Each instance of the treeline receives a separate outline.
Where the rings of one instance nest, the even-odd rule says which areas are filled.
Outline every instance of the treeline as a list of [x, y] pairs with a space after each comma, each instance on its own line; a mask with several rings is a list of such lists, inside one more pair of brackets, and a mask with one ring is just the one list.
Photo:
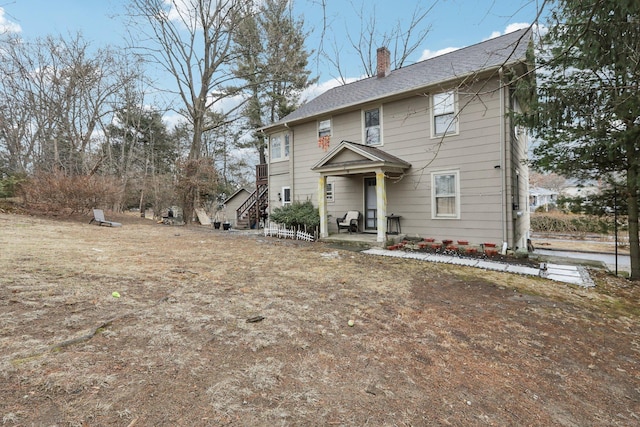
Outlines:
[[[277, 119], [297, 107], [301, 93], [310, 83], [301, 19], [294, 17], [286, 0], [240, 1], [159, 2], [154, 0], [133, 0], [129, 3], [127, 28], [137, 35], [126, 48], [108, 46], [96, 48], [81, 36], [53, 36], [32, 40], [10, 33], [0, 34], [0, 197], [22, 196], [25, 203], [45, 210], [78, 212], [97, 206], [117, 210], [152, 207], [158, 213], [172, 205], [185, 206], [185, 215], [197, 205], [206, 207], [254, 182], [254, 164], [266, 159], [266, 141], [254, 129]], [[170, 87], [158, 89], [148, 76], [162, 74]], [[178, 118], [177, 125], [170, 128], [165, 120], [169, 113]]]

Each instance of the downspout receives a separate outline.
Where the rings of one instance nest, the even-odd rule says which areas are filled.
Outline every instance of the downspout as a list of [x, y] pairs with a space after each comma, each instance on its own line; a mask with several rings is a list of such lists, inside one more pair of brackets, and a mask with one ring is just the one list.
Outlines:
[[504, 98], [505, 94], [503, 80], [503, 67], [500, 67], [498, 71], [499, 75], [499, 93], [500, 101], [499, 105], [500, 123], [500, 161], [501, 181], [502, 213], [502, 233], [503, 247], [507, 240], [507, 235], [508, 209], [506, 197], [506, 180], [505, 160], [506, 152], [505, 129], [505, 100]]
[[[272, 195], [271, 190], [272, 190], [271, 185], [270, 162], [271, 162], [270, 156], [267, 156], [267, 209], [267, 213], [270, 217], [272, 207], [271, 198]], [[263, 129], [258, 130], [264, 137], [265, 133]], [[258, 196], [257, 191], [257, 184], [256, 187], [256, 201]], [[269, 144], [267, 144], [267, 152], [269, 152]], [[260, 161], [260, 159], [257, 160]]]

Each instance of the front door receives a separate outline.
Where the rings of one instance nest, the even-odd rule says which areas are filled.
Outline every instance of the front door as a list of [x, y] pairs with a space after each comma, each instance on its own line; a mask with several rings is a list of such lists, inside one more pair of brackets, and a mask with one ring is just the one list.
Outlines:
[[376, 181], [376, 177], [372, 178], [365, 178], [364, 184], [365, 190], [365, 230], [377, 230], [377, 204]]

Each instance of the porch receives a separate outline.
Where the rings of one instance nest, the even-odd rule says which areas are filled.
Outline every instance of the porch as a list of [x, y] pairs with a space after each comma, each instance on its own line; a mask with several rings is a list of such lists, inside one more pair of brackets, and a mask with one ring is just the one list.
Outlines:
[[[331, 244], [346, 245], [362, 248], [369, 248], [384, 247], [386, 242], [378, 242], [378, 235], [376, 232], [370, 233], [352, 233], [342, 232], [332, 234], [327, 237], [321, 237], [319, 241]], [[402, 239], [403, 235], [390, 235], [386, 237], [394, 241], [398, 241]]]
[[[319, 174], [317, 199], [320, 219], [320, 240], [335, 239], [345, 242], [353, 240], [366, 242], [370, 239], [375, 242], [375, 246], [384, 246], [389, 237], [387, 233], [389, 215], [387, 215], [387, 195], [386, 184], [388, 179], [399, 180], [412, 165], [408, 162], [387, 153], [375, 147], [355, 143], [343, 140], [339, 145], [310, 169]], [[329, 235], [328, 212], [326, 197], [326, 185], [328, 176], [347, 177], [363, 177], [365, 181], [363, 192], [364, 206], [351, 209], [364, 212], [364, 220], [368, 230], [376, 230], [375, 234], [358, 235], [347, 237]], [[399, 232], [399, 223], [395, 223]]]

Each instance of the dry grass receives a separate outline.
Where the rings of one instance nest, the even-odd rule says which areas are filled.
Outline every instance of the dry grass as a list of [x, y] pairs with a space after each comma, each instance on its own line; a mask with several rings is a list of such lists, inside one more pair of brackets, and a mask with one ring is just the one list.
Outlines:
[[[0, 389], [0, 413], [3, 425], [395, 425], [630, 425], [640, 422], [638, 287], [595, 271], [598, 286], [591, 291], [539, 279], [403, 259], [377, 257], [310, 244], [197, 228], [169, 227], [132, 217], [112, 218], [125, 224], [120, 228], [96, 227], [83, 218], [63, 221], [0, 213]], [[247, 324], [246, 319], [260, 315], [265, 320]]]

